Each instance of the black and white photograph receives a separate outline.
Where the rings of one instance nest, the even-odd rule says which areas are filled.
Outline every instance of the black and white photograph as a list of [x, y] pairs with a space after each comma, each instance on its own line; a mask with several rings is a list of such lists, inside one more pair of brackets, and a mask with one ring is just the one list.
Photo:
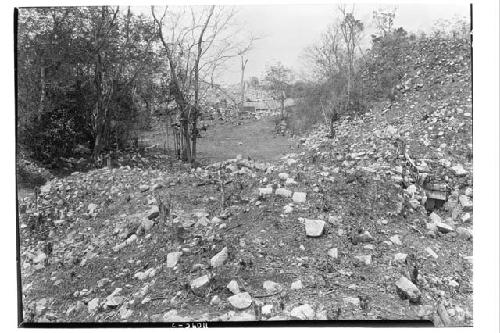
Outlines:
[[474, 163], [473, 124], [476, 98], [473, 105], [473, 14], [476, 5], [467, 2], [443, 3], [347, 3], [333, 2], [293, 4], [189, 4], [163, 2], [158, 4], [51, 6], [12, 6], [15, 79], [15, 178], [16, 226], [18, 326], [23, 327], [235, 327], [344, 326], [475, 327], [475, 223], [498, 224], [498, 220], [475, 219]]

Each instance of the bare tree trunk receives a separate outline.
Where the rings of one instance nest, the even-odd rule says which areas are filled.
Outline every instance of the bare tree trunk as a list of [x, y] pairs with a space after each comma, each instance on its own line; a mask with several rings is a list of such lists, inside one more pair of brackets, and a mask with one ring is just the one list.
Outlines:
[[46, 70], [45, 66], [41, 66], [40, 69], [40, 101], [37, 118], [38, 116], [38, 121], [41, 121], [41, 119], [44, 109], [45, 105], [46, 89], [46, 85], [45, 74]]
[[240, 108], [240, 112], [244, 111], [243, 110], [245, 99], [245, 87], [244, 76], [246, 65], [248, 61], [248, 59], [244, 60], [244, 58], [242, 54], [241, 57], [241, 70], [240, 87], [241, 91]]

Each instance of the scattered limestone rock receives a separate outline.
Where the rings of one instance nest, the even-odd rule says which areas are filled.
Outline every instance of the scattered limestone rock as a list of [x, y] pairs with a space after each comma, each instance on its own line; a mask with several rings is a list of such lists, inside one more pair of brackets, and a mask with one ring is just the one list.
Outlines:
[[342, 299], [345, 304], [353, 304], [355, 306], [359, 306], [360, 303], [360, 299], [357, 297], [346, 297]]
[[438, 257], [438, 255], [429, 247], [428, 247], [425, 249], [428, 254], [429, 255], [435, 259], [439, 258]]
[[463, 166], [459, 164], [452, 167], [451, 169], [457, 177], [458, 176], [463, 176], [467, 175], [467, 171], [463, 168]]
[[173, 309], [164, 314], [162, 318], [164, 322], [187, 322], [191, 321], [191, 318], [178, 315], [177, 310]]
[[133, 310], [129, 309], [124, 306], [123, 305], [120, 309], [119, 313], [120, 319], [124, 320], [129, 318], [133, 313]]
[[331, 258], [336, 259], [338, 259], [338, 249], [336, 248], [331, 248], [328, 252], [328, 254]]
[[461, 217], [462, 223], [466, 223], [470, 222], [470, 221], [472, 217], [470, 213], [466, 213]]
[[214, 295], [211, 300], [210, 303], [210, 305], [219, 305], [221, 302], [220, 297], [218, 295]]
[[238, 284], [236, 280], [232, 280], [228, 283], [227, 288], [235, 295], [240, 293], [240, 292]]
[[322, 235], [325, 223], [323, 220], [315, 220], [305, 219], [305, 227], [306, 235], [310, 237], [318, 237]]
[[394, 261], [399, 262], [404, 262], [406, 260], [407, 254], [403, 253], [396, 253], [394, 257]]
[[211, 258], [210, 263], [211, 261], [211, 266], [215, 268], [216, 267], [222, 266], [227, 259], [228, 255], [228, 251], [227, 247], [224, 247], [221, 251]]
[[90, 214], [94, 214], [94, 213], [98, 206], [96, 204], [92, 203], [91, 202], [88, 206], [88, 210]]
[[289, 178], [289, 174], [287, 173], [279, 173], [278, 176], [281, 180], [287, 180]]
[[273, 307], [273, 305], [271, 304], [267, 304], [262, 307], [262, 314], [266, 316], [267, 316], [271, 315]]
[[287, 178], [285, 182], [286, 187], [287, 186], [291, 186], [299, 184], [292, 178]]
[[354, 238], [352, 239], [354, 244], [360, 243], [364, 243], [371, 242], [374, 240], [370, 233], [366, 229], [366, 231], [359, 233], [358, 233], [352, 237]]
[[361, 262], [365, 264], [366, 265], [371, 265], [372, 262], [371, 255], [359, 255], [354, 257]]
[[263, 282], [263, 287], [267, 292], [272, 293], [281, 290], [281, 285], [277, 283], [272, 281], [267, 280]]
[[182, 254], [182, 252], [171, 252], [167, 254], [167, 258], [166, 262], [167, 268], [172, 268], [176, 266], [179, 258]]
[[460, 195], [459, 198], [460, 203], [463, 208], [464, 211], [471, 211], [473, 207], [473, 203], [471, 199], [466, 195]]
[[290, 313], [291, 316], [303, 320], [313, 320], [314, 318], [314, 311], [312, 307], [308, 304], [304, 304], [294, 308], [292, 310]]
[[153, 205], [148, 213], [148, 216], [147, 216], [149, 220], [152, 220], [158, 217], [159, 215], [159, 207], [157, 205]]
[[287, 197], [287, 198], [292, 196], [292, 191], [289, 190], [284, 188], [277, 188], [275, 192], [275, 194], [283, 197]]
[[470, 239], [472, 239], [473, 235], [471, 230], [463, 227], [458, 227], [456, 230], [457, 233], [459, 238], [467, 240]]
[[304, 192], [294, 192], [292, 199], [295, 203], [304, 203], [306, 200], [306, 195], [308, 195]]
[[391, 237], [390, 240], [393, 243], [399, 246], [403, 245], [402, 244], [401, 240], [399, 239], [399, 235], [395, 235]]
[[148, 191], [150, 187], [147, 185], [144, 184], [139, 186], [139, 190], [142, 192], [144, 192]]
[[443, 233], [447, 233], [453, 231], [454, 229], [453, 227], [445, 223], [436, 223], [437, 230]]
[[291, 285], [291, 289], [294, 290], [302, 289], [303, 287], [302, 281], [300, 280], [296, 280], [298, 281], [294, 281]]
[[293, 212], [293, 207], [289, 204], [287, 205], [285, 205], [284, 208], [284, 214], [289, 214]]
[[204, 286], [209, 283], [209, 279], [210, 280], [208, 275], [204, 275], [192, 281], [191, 281], [190, 285], [192, 289], [198, 289]]
[[420, 301], [421, 297], [421, 293], [419, 289], [409, 280], [406, 277], [402, 276], [396, 283], [396, 287], [399, 294], [401, 298], [405, 299], [409, 299], [411, 303], [418, 304]]
[[87, 308], [89, 313], [93, 313], [97, 311], [99, 306], [99, 298], [94, 298], [88, 303]]
[[230, 304], [234, 307], [240, 310], [242, 310], [248, 308], [252, 303], [252, 299], [249, 293], [247, 292], [243, 292], [245, 293], [240, 293], [232, 296], [227, 299]]

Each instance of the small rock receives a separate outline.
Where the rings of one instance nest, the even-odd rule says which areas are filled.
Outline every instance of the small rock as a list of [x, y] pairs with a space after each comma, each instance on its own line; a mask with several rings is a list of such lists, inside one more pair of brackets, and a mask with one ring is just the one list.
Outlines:
[[157, 205], [153, 205], [148, 213], [147, 219], [152, 220], [158, 217], [159, 215], [159, 207]]
[[329, 256], [334, 259], [338, 259], [338, 249], [336, 248], [331, 248], [328, 252], [328, 256]]
[[94, 213], [98, 206], [96, 204], [92, 203], [88, 205], [88, 210], [90, 214], [94, 214]]
[[403, 299], [409, 299], [411, 303], [417, 304], [420, 302], [421, 296], [420, 290], [409, 280], [405, 277], [403, 275], [396, 283], [396, 287], [399, 294]]
[[273, 192], [273, 188], [271, 187], [266, 187], [264, 188], [259, 188], [258, 191], [258, 195], [261, 196], [271, 195]]
[[150, 187], [147, 185], [141, 185], [140, 184], [139, 189], [141, 192], [145, 192], [149, 190]]
[[211, 266], [215, 268], [216, 267], [222, 266], [227, 259], [228, 255], [228, 251], [227, 247], [224, 247], [221, 251], [211, 258], [210, 263], [211, 261]]
[[407, 254], [403, 253], [396, 253], [394, 257], [394, 261], [399, 262], [404, 262], [406, 260]]
[[227, 299], [230, 304], [234, 307], [240, 310], [248, 308], [252, 303], [252, 299], [249, 293], [247, 292], [243, 292], [245, 293], [241, 293], [232, 296]]
[[211, 300], [210, 303], [210, 305], [218, 305], [222, 302], [221, 301], [218, 295], [214, 295]]
[[361, 233], [356, 233], [358, 234], [354, 235], [352, 239], [353, 243], [353, 244], [362, 243], [371, 242], [374, 240], [369, 231], [365, 231]]
[[436, 224], [438, 223], [442, 223], [442, 220], [440, 216], [433, 212], [429, 215], [429, 217], [432, 223]]
[[138, 238], [136, 234], [132, 234], [126, 241], [126, 244], [129, 245], [134, 242], [137, 241], [137, 237]]
[[457, 176], [463, 176], [467, 175], [467, 171], [464, 169], [462, 165], [456, 165], [451, 168], [451, 169], [455, 174]]
[[157, 183], [153, 185], [152, 189], [153, 191], [163, 188], [163, 185], [159, 183]]
[[314, 318], [314, 311], [312, 307], [308, 304], [305, 304], [294, 308], [290, 313], [291, 316], [294, 317], [298, 318], [302, 320], [313, 320]]
[[182, 252], [171, 252], [167, 254], [167, 258], [166, 261], [167, 268], [172, 268], [176, 266], [179, 258], [182, 254]]
[[238, 284], [236, 280], [232, 280], [228, 283], [227, 288], [235, 295], [240, 293], [240, 292]]
[[391, 237], [390, 240], [393, 243], [399, 246], [403, 245], [402, 244], [402, 243], [399, 238], [399, 235], [395, 235]]
[[192, 289], [198, 289], [204, 286], [209, 283], [209, 279], [210, 280], [208, 275], [204, 275], [192, 281], [191, 281], [190, 285]]
[[278, 176], [281, 180], [285, 180], [289, 178], [289, 174], [287, 173], [279, 173]]
[[109, 308], [116, 308], [121, 305], [124, 301], [124, 297], [120, 296], [112, 295], [107, 296], [105, 306]]
[[460, 203], [463, 208], [464, 211], [471, 211], [473, 207], [473, 203], [470, 198], [466, 195], [460, 195], [459, 198]]
[[355, 306], [359, 306], [360, 302], [359, 298], [357, 297], [346, 297], [342, 299], [345, 304], [353, 304]]
[[287, 180], [286, 178], [285, 184], [286, 186], [290, 186], [297, 185], [297, 182], [292, 178], [288, 178]]
[[473, 189], [470, 187], [468, 187], [465, 191], [465, 195], [469, 197], [472, 197], [473, 193]]
[[359, 255], [354, 257], [361, 262], [365, 264], [366, 265], [371, 265], [372, 259], [371, 260], [371, 255]]
[[262, 314], [267, 316], [271, 315], [273, 307], [273, 305], [271, 304], [267, 304], [262, 307]]
[[277, 283], [272, 281], [267, 280], [263, 282], [263, 287], [268, 293], [272, 293], [281, 290], [281, 285]]
[[467, 240], [472, 238], [473, 236], [472, 231], [466, 228], [460, 227], [456, 229], [456, 233], [457, 232], [459, 238]]
[[306, 200], [306, 195], [308, 195], [304, 192], [294, 192], [292, 199], [295, 203], [304, 203]]
[[99, 306], [99, 298], [94, 298], [88, 303], [87, 308], [89, 313], [93, 313], [97, 311]]
[[428, 247], [425, 249], [428, 254], [429, 255], [435, 259], [439, 258], [438, 257], [438, 255], [429, 247]]
[[187, 317], [184, 317], [177, 314], [177, 310], [173, 309], [165, 313], [162, 317], [163, 321], [168, 322], [187, 322], [191, 321], [191, 318]]
[[443, 233], [447, 233], [453, 231], [454, 229], [453, 227], [445, 223], [436, 223], [437, 230]]
[[291, 197], [292, 195], [292, 191], [289, 190], [284, 188], [277, 188], [275, 192], [275, 194], [283, 197]]
[[293, 212], [293, 207], [290, 205], [285, 205], [284, 208], [284, 214], [289, 214]]
[[323, 220], [316, 220], [304, 219], [305, 221], [305, 227], [306, 235], [310, 237], [318, 237], [322, 235], [325, 223]]
[[291, 289], [293, 290], [302, 289], [303, 287], [302, 281], [300, 280], [296, 280], [298, 281], [294, 281], [291, 285]]
[[470, 213], [465, 213], [464, 216], [463, 214], [461, 218], [462, 222], [463, 223], [467, 223], [471, 221], [471, 217], [472, 217]]

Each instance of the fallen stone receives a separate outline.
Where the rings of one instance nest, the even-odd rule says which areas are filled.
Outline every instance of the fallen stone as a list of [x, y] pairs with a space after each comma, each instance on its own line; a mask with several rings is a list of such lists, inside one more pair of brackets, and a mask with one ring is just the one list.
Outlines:
[[473, 236], [472, 231], [466, 228], [460, 227], [459, 226], [456, 230], [457, 233], [459, 238], [467, 240], [470, 239], [472, 239]]
[[110, 295], [106, 298], [105, 306], [108, 308], [112, 308], [110, 309], [116, 308], [121, 305], [124, 301], [124, 297], [117, 295], [112, 295], [114, 294]]
[[298, 281], [294, 281], [291, 285], [291, 289], [294, 290], [302, 289], [303, 287], [302, 281], [300, 280], [296, 280]]
[[99, 306], [99, 298], [94, 298], [88, 303], [87, 308], [89, 313], [93, 313], [97, 311]]
[[273, 188], [271, 187], [266, 187], [264, 188], [259, 188], [258, 191], [258, 195], [261, 196], [271, 195], [273, 192]]
[[331, 248], [328, 252], [328, 256], [329, 256], [334, 259], [338, 259], [338, 249], [336, 248]]
[[462, 165], [456, 165], [451, 168], [452, 172], [453, 171], [456, 176], [463, 176], [467, 175], [468, 172], [464, 169]]
[[345, 304], [353, 304], [355, 306], [359, 306], [360, 303], [360, 299], [357, 297], [346, 297], [342, 299]]
[[178, 315], [177, 310], [173, 309], [165, 313], [162, 317], [163, 321], [168, 322], [187, 322], [191, 321], [191, 318]]
[[465, 193], [466, 196], [471, 197], [473, 196], [473, 189], [471, 187], [467, 187], [469, 188], [466, 188]]
[[218, 305], [222, 302], [221, 301], [218, 295], [214, 295], [211, 300], [209, 304], [212, 305]]
[[204, 286], [209, 283], [209, 279], [210, 280], [208, 275], [205, 275], [191, 281], [190, 285], [192, 289], [198, 289]]
[[441, 223], [436, 223], [437, 230], [443, 233], [448, 233], [454, 230], [455, 229], [451, 226], [445, 223]]
[[150, 220], [152, 220], [158, 217], [159, 215], [159, 207], [157, 205], [153, 205], [149, 211], [148, 214], [147, 218]]
[[353, 235], [353, 242], [354, 244], [361, 243], [371, 242], [374, 240], [369, 231], [365, 231], [361, 233], [357, 233], [354, 237]]
[[292, 178], [288, 178], [287, 180], [286, 178], [285, 185], [287, 186], [291, 186], [299, 184]]
[[289, 174], [287, 173], [279, 173], [278, 176], [281, 180], [285, 180], [289, 178]]
[[462, 223], [466, 223], [470, 222], [470, 221], [472, 217], [470, 213], [466, 213], [461, 217]]
[[182, 252], [171, 252], [167, 254], [167, 258], [166, 261], [167, 268], [172, 268], [176, 266], [179, 258], [182, 254]]
[[141, 185], [140, 184], [139, 189], [141, 192], [145, 192], [149, 190], [150, 187], [147, 185]]
[[268, 316], [272, 314], [273, 305], [271, 304], [267, 304], [262, 307], [262, 314]]
[[267, 280], [263, 282], [263, 287], [268, 293], [272, 293], [281, 290], [281, 285], [277, 283], [272, 281]]
[[292, 310], [290, 313], [291, 316], [297, 318], [301, 320], [313, 320], [314, 318], [314, 311], [312, 307], [308, 304], [304, 304], [294, 308]]
[[399, 239], [399, 235], [395, 235], [391, 237], [390, 240], [393, 243], [399, 246], [403, 245], [402, 244], [401, 240]]
[[228, 255], [228, 251], [227, 247], [224, 247], [221, 251], [211, 258], [210, 263], [211, 261], [211, 266], [215, 268], [216, 267], [222, 266], [227, 259]]
[[252, 303], [252, 299], [249, 293], [247, 292], [243, 292], [245, 293], [241, 293], [232, 296], [227, 299], [230, 304], [234, 307], [240, 310], [248, 308]]
[[409, 299], [410, 302], [416, 304], [420, 303], [421, 295], [421, 293], [419, 289], [409, 280], [405, 277], [403, 276], [396, 282], [396, 286], [399, 296], [404, 299]]
[[323, 220], [315, 220], [305, 219], [305, 227], [306, 235], [310, 237], [318, 237], [322, 235], [325, 223]]
[[407, 254], [403, 253], [396, 253], [394, 257], [394, 261], [399, 262], [404, 262], [406, 260]]
[[304, 192], [294, 192], [292, 199], [295, 203], [304, 203], [306, 200], [306, 195], [308, 195]]
[[466, 195], [460, 195], [459, 198], [460, 203], [463, 208], [464, 211], [471, 211], [473, 207], [473, 203], [471, 199]]
[[88, 206], [88, 210], [90, 214], [94, 214], [94, 213], [98, 206], [96, 204], [92, 203], [91, 202]]
[[438, 257], [438, 255], [429, 247], [428, 247], [425, 249], [428, 254], [429, 255], [435, 259], [439, 258]]
[[291, 197], [292, 195], [292, 191], [289, 190], [284, 188], [277, 188], [275, 192], [275, 194], [283, 197]]
[[442, 220], [440, 216], [433, 212], [429, 215], [429, 220], [430, 218], [431, 222], [436, 224], [438, 223], [442, 223]]
[[227, 288], [235, 295], [241, 293], [239, 289], [239, 287], [237, 281], [233, 280], [232, 280], [228, 283]]
[[361, 262], [365, 264], [366, 265], [371, 265], [372, 259], [371, 260], [371, 255], [359, 255], [354, 257]]
[[284, 208], [284, 214], [289, 214], [293, 212], [293, 207], [290, 205], [285, 205]]

